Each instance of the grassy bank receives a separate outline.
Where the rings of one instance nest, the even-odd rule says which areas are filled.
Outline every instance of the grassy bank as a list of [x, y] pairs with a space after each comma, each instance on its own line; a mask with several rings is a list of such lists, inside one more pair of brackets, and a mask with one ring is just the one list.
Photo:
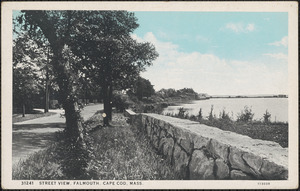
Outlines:
[[[193, 121], [197, 121], [202, 124], [205, 124], [209, 126], [216, 127], [223, 130], [228, 131], [234, 132], [240, 134], [248, 136], [254, 139], [258, 139], [272, 141], [279, 143], [284, 148], [288, 147], [288, 123], [278, 122], [267, 122], [251, 120], [240, 120], [235, 121], [230, 118], [228, 114], [223, 111], [223, 112], [218, 119], [216, 116], [211, 115], [206, 119], [201, 116], [197, 116], [185, 114], [181, 108], [182, 113], [174, 114], [166, 114], [169, 116], [185, 119], [188, 119]], [[247, 118], [246, 112], [244, 116], [240, 116], [242, 119], [246, 117]]]
[[[100, 112], [93, 116], [90, 120], [86, 122], [86, 129], [88, 130], [87, 137], [89, 145], [89, 151], [83, 151], [76, 148], [70, 151], [70, 145], [66, 145], [66, 141], [62, 140], [62, 133], [57, 133], [57, 141], [44, 150], [31, 155], [26, 161], [20, 161], [17, 165], [13, 167], [13, 179], [51, 180], [60, 179], [102, 179], [142, 180], [162, 180], [166, 179], [170, 180], [175, 179], [173, 169], [162, 158], [153, 151], [152, 147], [146, 138], [133, 128], [126, 123], [126, 118], [120, 113], [114, 113], [111, 127], [102, 127], [102, 118]], [[79, 166], [80, 171], [76, 171], [78, 167], [71, 165], [71, 163]], [[76, 173], [78, 176], [69, 176]], [[73, 170], [73, 173], [65, 173]], [[81, 161], [85, 162], [79, 163]]]
[[94, 151], [98, 169], [97, 174], [98, 179], [143, 180], [153, 180], [174, 179], [174, 173], [167, 163], [160, 156], [155, 153], [147, 139], [136, 130], [128, 125], [125, 121], [126, 119], [122, 114], [118, 113], [113, 116], [112, 127], [104, 127], [98, 126], [91, 135], [94, 141]]

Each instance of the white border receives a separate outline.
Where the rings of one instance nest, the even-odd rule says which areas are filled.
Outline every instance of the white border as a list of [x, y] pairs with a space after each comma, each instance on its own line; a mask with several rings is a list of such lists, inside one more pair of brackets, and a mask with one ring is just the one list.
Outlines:
[[[2, 155], [1, 184], [3, 189], [102, 189], [180, 189], [222, 189], [226, 188], [235, 189], [293, 189], [298, 188], [298, 170], [299, 172], [298, 162], [298, 72], [298, 6], [297, 2], [199, 2], [38, 2], [2, 2], [1, 29], [2, 40], [1, 47], [2, 60], [1, 61], [1, 85], [2, 89], [1, 98], [1, 115]], [[239, 181], [233, 180], [219, 181], [217, 180], [193, 181], [137, 181], [143, 184], [136, 186], [128, 185], [132, 181], [124, 181], [128, 186], [122, 186], [116, 185], [119, 181], [113, 181], [115, 185], [104, 185], [104, 180], [96, 180], [101, 185], [95, 186], [88, 186], [76, 185], [68, 186], [58, 185], [59, 181], [53, 181], [57, 185], [47, 186], [43, 186], [39, 185], [40, 181], [33, 181], [35, 185], [21, 186], [22, 181], [12, 180], [12, 82], [12, 10], [23, 10], [21, 9], [38, 10], [117, 10], [140, 11], [180, 11], [231, 12], [288, 12], [288, 29], [289, 47], [288, 51], [289, 71], [288, 87], [289, 103], [289, 179], [284, 181]], [[271, 185], [257, 185], [262, 182], [267, 182]]]

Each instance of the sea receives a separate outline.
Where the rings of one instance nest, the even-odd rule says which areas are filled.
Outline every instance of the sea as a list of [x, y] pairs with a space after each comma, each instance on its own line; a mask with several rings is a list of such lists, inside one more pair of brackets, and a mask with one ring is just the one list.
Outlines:
[[243, 111], [246, 106], [254, 113], [253, 120], [263, 120], [263, 117], [267, 110], [271, 115], [270, 120], [273, 122], [288, 122], [288, 98], [212, 98], [204, 100], [197, 100], [192, 102], [188, 104], [184, 104], [177, 106], [169, 106], [163, 110], [163, 114], [175, 114], [179, 112], [179, 108], [183, 107], [185, 111], [185, 115], [187, 113], [190, 115], [198, 115], [200, 108], [202, 109], [202, 116], [206, 119], [209, 115], [211, 109], [213, 109], [213, 113], [217, 118], [224, 109], [231, 119], [236, 120], [238, 115]]

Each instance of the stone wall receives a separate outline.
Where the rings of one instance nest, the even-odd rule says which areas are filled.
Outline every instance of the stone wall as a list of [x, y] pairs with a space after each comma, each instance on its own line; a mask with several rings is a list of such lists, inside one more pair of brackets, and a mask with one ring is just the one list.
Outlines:
[[197, 122], [186, 120], [150, 113], [136, 114], [130, 111], [125, 113], [129, 118], [132, 125], [145, 133], [149, 137], [150, 141], [159, 154], [160, 154], [173, 165], [179, 179], [203, 180], [225, 179], [246, 180], [280, 180], [288, 178], [288, 149], [282, 148], [279, 144], [274, 142], [255, 139], [242, 135], [197, 123]]

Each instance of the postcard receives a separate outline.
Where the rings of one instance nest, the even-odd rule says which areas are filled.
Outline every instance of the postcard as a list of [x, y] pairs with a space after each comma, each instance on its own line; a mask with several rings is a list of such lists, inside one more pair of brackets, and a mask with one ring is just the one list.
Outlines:
[[295, 189], [299, 187], [298, 141], [298, 4], [292, 1], [278, 2], [142, 2], [135, 1], [118, 2], [2, 2], [1, 83], [1, 135], [2, 189]]

